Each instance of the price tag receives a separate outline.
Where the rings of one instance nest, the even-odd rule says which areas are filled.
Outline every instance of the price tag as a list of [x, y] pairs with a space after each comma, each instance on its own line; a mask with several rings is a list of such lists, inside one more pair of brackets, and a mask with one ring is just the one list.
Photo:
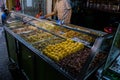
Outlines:
[[81, 41], [79, 38], [75, 37], [71, 39], [78, 42], [82, 42]]
[[17, 21], [7, 21], [8, 25], [9, 24]]
[[61, 31], [59, 32], [61, 35], [65, 33]]
[[76, 37], [75, 37], [71, 39], [77, 42], [81, 42], [85, 44], [85, 45], [89, 45], [90, 43], [87, 42]]

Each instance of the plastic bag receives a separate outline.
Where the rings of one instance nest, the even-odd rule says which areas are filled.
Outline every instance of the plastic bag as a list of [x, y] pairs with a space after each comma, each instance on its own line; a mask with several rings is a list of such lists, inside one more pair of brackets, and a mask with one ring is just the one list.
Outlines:
[[3, 27], [0, 27], [0, 39], [2, 37], [3, 29]]

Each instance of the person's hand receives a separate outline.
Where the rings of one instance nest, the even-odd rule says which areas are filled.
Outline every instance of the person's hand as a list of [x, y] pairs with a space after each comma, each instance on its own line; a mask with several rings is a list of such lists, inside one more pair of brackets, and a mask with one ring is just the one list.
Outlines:
[[58, 20], [56, 20], [56, 22], [59, 26], [60, 25], [64, 24], [64, 21]]
[[40, 16], [39, 18], [41, 19], [45, 19], [45, 16]]

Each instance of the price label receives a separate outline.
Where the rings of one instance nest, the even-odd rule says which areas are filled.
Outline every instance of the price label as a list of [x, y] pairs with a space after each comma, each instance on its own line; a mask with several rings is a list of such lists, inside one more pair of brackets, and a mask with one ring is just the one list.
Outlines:
[[76, 37], [75, 37], [71, 39], [77, 42], [81, 42], [85, 44], [85, 45], [89, 45], [90, 43], [87, 42]]
[[81, 41], [79, 38], [75, 37], [71, 39], [78, 42], [82, 42]]
[[58, 33], [63, 34], [65, 33], [61, 31]]

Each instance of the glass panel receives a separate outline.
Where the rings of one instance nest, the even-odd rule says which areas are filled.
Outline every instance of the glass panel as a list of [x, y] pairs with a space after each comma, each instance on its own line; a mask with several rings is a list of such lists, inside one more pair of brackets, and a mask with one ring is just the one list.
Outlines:
[[20, 57], [21, 65], [21, 70], [22, 68], [23, 72], [25, 72], [25, 73], [29, 78], [29, 80], [34, 80], [34, 71], [33, 73], [34, 67], [32, 66], [34, 66], [33, 62], [34, 58], [33, 60], [33, 54], [35, 54], [31, 52], [33, 51], [30, 51], [27, 47], [26, 48], [23, 44], [19, 43], [19, 47], [21, 58]]
[[7, 42], [8, 46], [7, 46], [10, 57], [15, 63], [18, 63], [17, 59], [16, 46], [15, 38], [14, 37], [9, 34], [11, 33], [6, 32]]
[[112, 46], [110, 52], [108, 56], [107, 61], [105, 65], [105, 70], [109, 65], [110, 67], [110, 64], [114, 61], [112, 60], [116, 60], [115, 59], [118, 55], [120, 52], [120, 24], [115, 35], [115, 38], [114, 38]]
[[[35, 76], [36, 80], [57, 80], [55, 79], [60, 80], [68, 80], [68, 79], [64, 77], [66, 76], [64, 76], [56, 70], [46, 62], [42, 59], [40, 57], [36, 56], [36, 62], [35, 66], [36, 64], [35, 69], [36, 69], [35, 74], [36, 78]], [[48, 71], [49, 71], [49, 72], [48, 73]]]

